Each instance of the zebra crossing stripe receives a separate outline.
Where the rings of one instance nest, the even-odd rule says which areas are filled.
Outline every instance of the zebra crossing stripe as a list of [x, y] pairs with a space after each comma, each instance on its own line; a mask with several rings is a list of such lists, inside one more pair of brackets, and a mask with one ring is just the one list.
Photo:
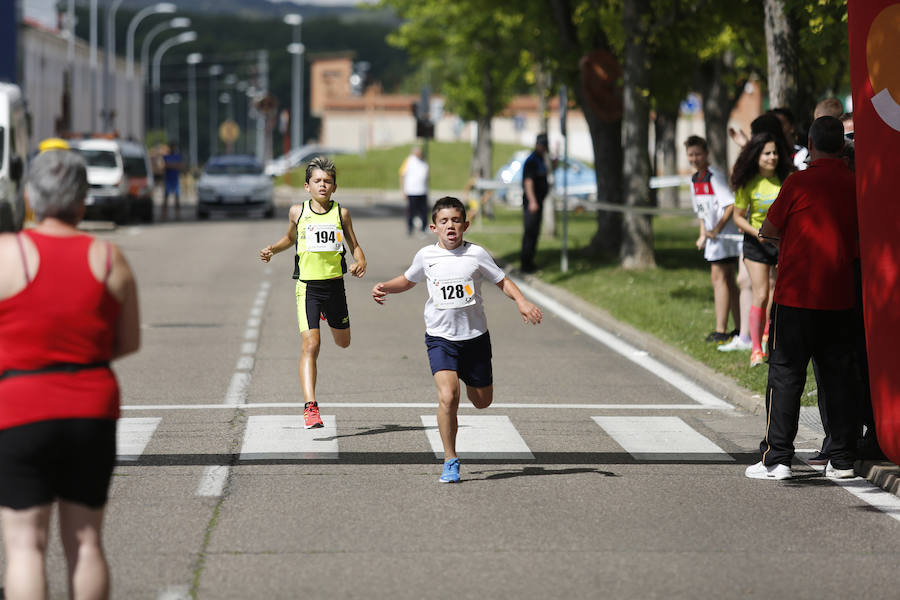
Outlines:
[[268, 415], [250, 416], [247, 423], [239, 460], [282, 459], [337, 459], [339, 455], [336, 431], [336, 418], [332, 415], [322, 415], [324, 427], [313, 429], [305, 429], [302, 414], [292, 415]]
[[[456, 442], [457, 455], [464, 459], [534, 459], [532, 452], [507, 416], [487, 415], [458, 415], [458, 430]], [[435, 415], [420, 416], [429, 444], [437, 458], [443, 458], [444, 453]]]
[[139, 417], [137, 418], [120, 418], [117, 425], [116, 440], [117, 456], [118, 460], [137, 461], [143, 453], [153, 434], [161, 421], [161, 417]]
[[695, 461], [700, 460], [734, 460], [731, 456], [704, 436], [696, 431], [678, 417], [669, 416], [623, 417], [605, 417], [595, 416], [591, 418], [601, 427], [626, 451], [638, 460], [671, 460], [686, 459]]

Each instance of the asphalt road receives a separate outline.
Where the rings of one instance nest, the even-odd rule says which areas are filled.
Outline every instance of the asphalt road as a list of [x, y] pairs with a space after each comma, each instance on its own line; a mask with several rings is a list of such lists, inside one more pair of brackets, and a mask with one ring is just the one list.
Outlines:
[[[548, 309], [540, 326], [523, 325], [513, 304], [497, 289], [484, 289], [494, 351], [495, 406], [479, 412], [463, 401], [460, 414], [467, 418], [460, 430], [473, 442], [458, 485], [439, 485], [440, 461], [429, 444], [436, 397], [424, 350], [421, 285], [379, 307], [369, 298], [372, 285], [402, 272], [425, 239], [407, 238], [398, 206], [345, 198], [370, 265], [363, 280], [347, 279], [353, 342], [342, 350], [325, 337], [319, 361], [319, 403], [330, 427], [310, 433], [298, 427], [303, 407], [297, 372], [299, 348], [290, 255], [278, 255], [269, 266], [258, 261], [258, 249], [276, 240], [288, 228], [284, 208], [276, 220], [219, 219], [157, 223], [96, 233], [121, 245], [137, 274], [141, 297], [143, 349], [115, 366], [123, 388], [123, 454], [115, 471], [105, 533], [116, 599], [365, 598], [834, 598], [860, 594], [868, 598], [896, 598], [900, 577], [895, 561], [900, 549], [900, 511], [875, 509], [858, 496], [882, 494], [858, 480], [856, 496], [799, 462], [789, 483], [746, 480], [743, 468], [755, 461], [764, 419], [658, 377], [659, 365], [640, 366], [641, 348], [617, 352]], [[64, 567], [56, 539], [49, 566], [53, 597], [65, 597]], [[818, 440], [805, 428], [797, 448], [814, 448]]]

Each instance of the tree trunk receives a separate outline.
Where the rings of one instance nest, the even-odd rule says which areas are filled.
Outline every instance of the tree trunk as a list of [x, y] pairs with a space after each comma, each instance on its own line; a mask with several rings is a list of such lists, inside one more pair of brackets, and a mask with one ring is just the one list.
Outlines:
[[729, 52], [725, 56], [715, 58], [701, 65], [699, 71], [699, 86], [701, 90], [706, 139], [708, 144], [711, 164], [722, 173], [729, 173], [728, 146], [728, 122], [733, 102], [729, 91], [723, 81], [723, 76], [730, 68], [730, 63], [733, 57]]
[[767, 76], [770, 108], [785, 107], [791, 108], [797, 115], [797, 102], [799, 78], [799, 69], [796, 34], [786, 8], [786, 0], [764, 0], [765, 18], [765, 34], [767, 50]]
[[[561, 67], [568, 76], [568, 81], [582, 110], [590, 132], [594, 154], [595, 171], [597, 176], [597, 201], [613, 204], [622, 204], [621, 180], [622, 170], [621, 120], [598, 113], [588, 101], [579, 64], [565, 64]], [[595, 31], [591, 47], [586, 49], [582, 46], [572, 18], [573, 12], [569, 0], [548, 0], [558, 29], [560, 46], [569, 56], [584, 58], [590, 50], [610, 50], [610, 45], [604, 31], [598, 27]], [[622, 238], [622, 213], [601, 210], [597, 211], [597, 228], [587, 251], [593, 255], [618, 256]]]
[[471, 176], [477, 178], [491, 178], [492, 154], [492, 120], [496, 110], [496, 104], [494, 96], [495, 90], [491, 73], [489, 67], [485, 67], [482, 78], [483, 93], [485, 100], [485, 109], [483, 115], [477, 119], [477, 127], [476, 146], [471, 167]]
[[[671, 111], [663, 110], [657, 111], [655, 123], [655, 156], [661, 172], [653, 173], [655, 175], [672, 175], [677, 174], [677, 151], [676, 126], [678, 115], [678, 109]], [[679, 190], [677, 186], [657, 189], [656, 205], [669, 208], [677, 208], [679, 204]]]
[[[646, 27], [650, 11], [649, 0], [632, 0], [623, 4], [623, 28], [625, 37], [624, 62], [624, 107], [623, 126], [624, 144], [623, 161], [625, 205], [633, 207], [650, 206], [649, 187], [650, 166], [648, 146], [649, 142], [649, 78]], [[623, 237], [620, 256], [622, 268], [633, 269], [654, 267], [652, 217], [626, 211], [623, 221]]]

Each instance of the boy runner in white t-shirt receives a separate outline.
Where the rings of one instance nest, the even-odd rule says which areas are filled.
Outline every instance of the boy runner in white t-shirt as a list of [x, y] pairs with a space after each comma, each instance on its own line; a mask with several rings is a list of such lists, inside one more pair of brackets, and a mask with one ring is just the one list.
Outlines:
[[377, 283], [371, 292], [376, 303], [383, 304], [388, 294], [405, 292], [425, 280], [429, 295], [425, 304], [426, 346], [439, 400], [437, 420], [444, 450], [444, 464], [440, 482], [451, 483], [459, 481], [459, 460], [456, 452], [457, 414], [460, 396], [460, 379], [465, 383], [468, 398], [477, 409], [486, 408], [492, 403], [493, 394], [490, 338], [482, 302], [481, 287], [483, 279], [495, 284], [508, 296], [514, 300], [525, 323], [539, 324], [543, 314], [537, 306], [525, 299], [520, 290], [505, 274], [482, 247], [463, 241], [463, 233], [468, 227], [465, 207], [458, 198], [444, 197], [437, 201], [432, 210], [431, 230], [438, 235], [438, 243], [420, 249], [405, 273], [386, 282]]

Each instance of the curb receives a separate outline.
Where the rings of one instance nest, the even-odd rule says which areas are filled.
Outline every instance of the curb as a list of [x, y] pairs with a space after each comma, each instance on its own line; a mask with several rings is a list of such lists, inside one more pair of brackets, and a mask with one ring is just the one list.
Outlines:
[[[753, 415], [762, 415], [765, 411], [764, 399], [737, 384], [734, 380], [712, 369], [657, 338], [630, 325], [617, 320], [606, 311], [593, 305], [565, 290], [541, 280], [537, 276], [517, 272], [508, 265], [502, 265], [508, 273], [512, 271], [531, 286], [575, 311], [585, 318], [634, 346], [647, 351], [650, 355], [671, 367], [676, 369], [709, 391]], [[900, 466], [885, 460], [858, 460], [854, 466], [857, 475], [889, 493], [900, 496]]]

